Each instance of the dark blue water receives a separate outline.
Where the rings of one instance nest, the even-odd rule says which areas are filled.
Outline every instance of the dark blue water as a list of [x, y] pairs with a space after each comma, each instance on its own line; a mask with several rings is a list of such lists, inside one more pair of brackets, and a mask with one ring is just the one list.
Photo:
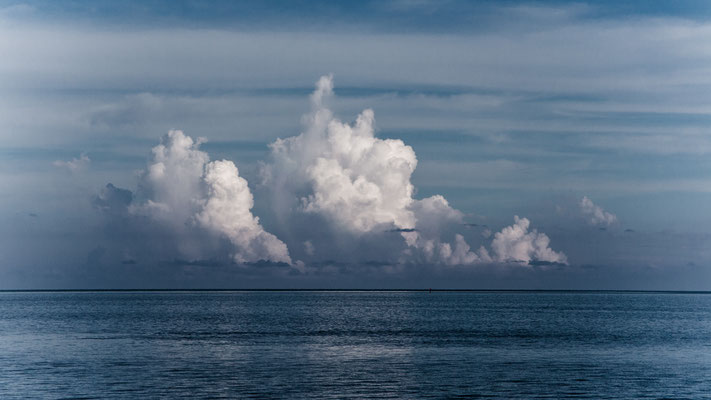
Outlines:
[[184, 292], [104, 293], [0, 293], [0, 398], [409, 398], [502, 398], [507, 399], [564, 398], [618, 399], [711, 398], [711, 294], [498, 292], [456, 293], [399, 292]]

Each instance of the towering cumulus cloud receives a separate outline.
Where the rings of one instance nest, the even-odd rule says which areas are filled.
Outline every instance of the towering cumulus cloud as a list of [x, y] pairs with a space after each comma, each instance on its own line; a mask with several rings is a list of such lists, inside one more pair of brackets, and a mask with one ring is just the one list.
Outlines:
[[234, 255], [235, 260], [239, 262], [253, 261], [262, 259], [274, 261], [291, 262], [286, 245], [273, 235], [265, 231], [259, 223], [259, 219], [250, 213], [254, 202], [246, 180], [238, 176], [238, 168], [230, 161], [223, 160], [210, 163], [206, 165], [205, 172], [203, 179], [207, 187], [207, 195], [202, 205], [202, 210], [195, 216], [200, 225], [228, 237], [238, 250]]
[[[198, 149], [203, 139], [194, 140], [180, 131], [173, 130], [163, 137], [160, 144], [152, 149], [152, 159], [142, 176], [138, 192], [139, 202], [128, 205], [128, 212], [140, 222], [165, 227], [174, 235], [182, 236], [184, 247], [194, 247], [204, 243], [204, 233], [229, 240], [232, 246], [232, 258], [239, 263], [262, 260], [291, 263], [286, 245], [275, 236], [265, 231], [260, 224], [258, 218], [251, 213], [254, 201], [246, 180], [239, 176], [238, 170], [232, 161], [209, 161], [208, 154]], [[113, 186], [107, 187], [94, 204], [101, 205], [109, 204], [109, 195], [117, 191]]]
[[332, 94], [332, 78], [322, 76], [312, 97], [313, 113], [307, 117], [307, 130], [298, 136], [276, 141], [271, 146], [272, 154], [276, 164], [269, 166], [271, 173], [279, 174], [280, 184], [288, 182], [292, 185], [309, 186], [310, 192], [301, 199], [304, 212], [323, 214], [342, 229], [359, 234], [373, 231], [377, 226], [381, 231], [385, 225], [393, 225], [399, 228], [413, 228], [416, 220], [411, 208], [413, 189], [410, 178], [417, 164], [414, 151], [400, 140], [384, 140], [375, 138], [373, 129], [374, 113], [369, 109], [362, 112], [352, 126], [338, 121], [323, 105], [323, 101]]
[[[271, 159], [262, 170], [265, 185], [270, 188], [275, 212], [289, 231], [295, 214], [316, 215], [328, 224], [333, 234], [342, 238], [329, 237], [322, 239], [336, 241], [341, 249], [367, 237], [382, 236], [382, 232], [398, 232], [405, 247], [401, 251], [400, 262], [422, 262], [452, 265], [471, 264], [480, 262], [534, 260], [564, 262], [566, 257], [547, 248], [549, 238], [534, 231], [512, 241], [533, 241], [531, 251], [518, 250], [513, 258], [503, 246], [494, 261], [483, 246], [476, 252], [472, 251], [462, 235], [451, 235], [451, 227], [463, 223], [463, 214], [450, 206], [444, 197], [437, 195], [419, 200], [413, 198], [414, 188], [411, 182], [411, 176], [417, 165], [415, 151], [401, 140], [376, 138], [374, 131], [374, 111], [366, 109], [350, 124], [339, 121], [325, 105], [334, 90], [332, 76], [324, 76], [318, 81], [311, 97], [312, 112], [304, 117], [305, 130], [297, 136], [277, 140], [271, 144]], [[308, 255], [314, 255], [322, 247], [317, 240], [309, 240]], [[520, 243], [509, 243], [509, 247], [519, 249], [523, 247]], [[448, 232], [451, 241], [442, 239]], [[524, 232], [528, 227], [528, 220], [522, 219], [525, 223]]]

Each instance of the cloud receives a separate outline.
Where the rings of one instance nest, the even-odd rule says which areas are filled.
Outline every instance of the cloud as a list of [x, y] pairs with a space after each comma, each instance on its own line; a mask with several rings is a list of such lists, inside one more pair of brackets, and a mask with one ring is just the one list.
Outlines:
[[[399, 232], [408, 247], [422, 250], [429, 259], [448, 264], [470, 264], [480, 257], [471, 251], [462, 236], [456, 236], [453, 244], [442, 242], [440, 234], [447, 224], [462, 223], [463, 214], [451, 207], [443, 196], [437, 195], [419, 200], [413, 198], [415, 189], [410, 178], [418, 163], [414, 150], [400, 139], [381, 139], [376, 137], [374, 113], [371, 109], [363, 110], [352, 125], [337, 119], [325, 105], [333, 93], [333, 80], [331, 75], [320, 78], [311, 97], [312, 112], [303, 118], [305, 129], [300, 135], [278, 140], [271, 144], [271, 162], [263, 166], [264, 185], [270, 188], [277, 213], [287, 220], [292, 212], [319, 216], [340, 235], [350, 237], [354, 240], [384, 232]], [[291, 202], [283, 199], [297, 199]]]
[[265, 231], [256, 216], [251, 213], [254, 201], [246, 180], [239, 176], [239, 171], [232, 161], [210, 161], [207, 153], [198, 148], [206, 140], [202, 138], [195, 140], [178, 130], [172, 130], [161, 139], [161, 143], [152, 149], [152, 158], [142, 174], [136, 196], [131, 191], [108, 184], [93, 201], [94, 206], [115, 217], [132, 218], [133, 224], [151, 225], [169, 235], [179, 236], [185, 254], [203, 255], [210, 252], [200, 247], [207, 241], [204, 236], [227, 239], [231, 244], [231, 258], [238, 263], [262, 261], [292, 263], [286, 245], [275, 236]]
[[58, 168], [62, 168], [74, 173], [81, 171], [87, 168], [91, 161], [87, 154], [82, 153], [79, 158], [74, 158], [68, 161], [57, 160], [53, 162], [53, 165]]
[[590, 224], [600, 226], [609, 226], [617, 222], [617, 218], [615, 215], [604, 210], [599, 206], [595, 205], [586, 195], [580, 200], [580, 208], [583, 215]]
[[308, 241], [304, 241], [303, 246], [304, 244], [304, 251], [305, 251], [307, 255], [312, 256], [315, 254], [315, 248], [312, 242], [307, 240]]
[[[303, 117], [304, 129], [299, 135], [277, 140], [271, 144], [271, 159], [262, 169], [263, 185], [270, 190], [273, 211], [281, 222], [285, 231], [292, 230], [302, 216], [316, 216], [319, 224], [326, 224], [331, 235], [324, 235], [319, 242], [319, 248], [338, 247], [341, 253], [363, 256], [361, 243], [369, 243], [368, 251], [373, 252], [373, 241], [390, 243], [388, 250], [391, 255], [400, 249], [399, 263], [431, 263], [445, 265], [466, 265], [496, 261], [523, 261], [536, 260], [556, 262], [565, 262], [565, 256], [548, 249], [548, 237], [537, 232], [527, 233], [528, 219], [516, 220], [518, 224], [526, 224], [520, 237], [506, 236], [509, 231], [499, 234], [497, 258], [492, 258], [484, 245], [474, 252], [461, 234], [456, 233], [455, 229], [462, 226], [464, 214], [452, 207], [444, 196], [436, 195], [422, 199], [414, 199], [415, 188], [410, 179], [418, 163], [413, 148], [398, 139], [382, 139], [376, 137], [374, 112], [369, 108], [361, 112], [353, 124], [345, 123], [336, 118], [326, 105], [333, 93], [333, 77], [329, 75], [320, 78], [311, 97], [312, 111]], [[399, 232], [402, 240], [398, 243], [380, 235], [384, 232]], [[297, 236], [303, 243], [303, 235], [314, 235], [312, 229], [285, 236]], [[304, 251], [310, 256], [315, 253], [307, 246]], [[524, 249], [527, 241], [531, 250]], [[317, 242], [309, 237], [309, 243]]]
[[[516, 217], [516, 224], [496, 234], [491, 245], [493, 254], [480, 242], [472, 246], [458, 230], [464, 228], [464, 213], [454, 208], [442, 194], [416, 200], [411, 177], [417, 165], [414, 149], [398, 139], [376, 138], [374, 112], [366, 108], [353, 123], [345, 123], [336, 118], [326, 105], [333, 93], [333, 77], [324, 75], [317, 83], [311, 98], [312, 111], [303, 117], [304, 130], [299, 135], [277, 140], [270, 145], [270, 159], [261, 167], [263, 205], [275, 234], [268, 232], [252, 211], [255, 201], [247, 182], [231, 160], [212, 161], [200, 147], [207, 139], [190, 137], [178, 130], [170, 130], [153, 149], [147, 166], [139, 175], [138, 188], [132, 191], [109, 184], [93, 199], [93, 205], [108, 217], [121, 251], [132, 256], [123, 259], [146, 261], [150, 257], [162, 260], [211, 260], [224, 263], [228, 251], [230, 261], [245, 265], [263, 262], [289, 264], [306, 274], [311, 268], [300, 261], [292, 262], [291, 249], [296, 257], [315, 265], [329, 260], [360, 264], [376, 260], [384, 265], [422, 264], [455, 266], [491, 263], [566, 262], [566, 255], [550, 250], [548, 236], [536, 231], [528, 232], [528, 219]], [[468, 239], [479, 242], [489, 239], [492, 231], [487, 230]]]
[[108, 183], [97, 196], [92, 199], [92, 204], [94, 207], [107, 214], [117, 216], [125, 216], [128, 212], [128, 208], [131, 204], [133, 200], [133, 194], [130, 190], [118, 188], [111, 183]]
[[446, 199], [440, 195], [433, 196], [413, 202], [412, 208], [417, 220], [418, 232], [403, 235], [409, 246], [420, 249], [424, 252], [426, 263], [440, 263], [446, 265], [464, 265], [492, 261], [487, 251], [482, 245], [478, 252], [470, 251], [470, 247], [461, 234], [454, 234], [454, 243], [448, 243], [442, 239], [445, 232], [462, 225], [464, 214], [451, 207]]
[[456, 233], [455, 238], [454, 245], [446, 242], [442, 242], [436, 239], [423, 239], [417, 242], [417, 247], [423, 248], [430, 262], [438, 262], [447, 265], [465, 265], [483, 262], [492, 262], [487, 250], [483, 246], [479, 249], [479, 253], [473, 252], [462, 235]]
[[527, 218], [521, 218], [515, 216], [513, 225], [506, 227], [499, 232], [495, 234], [492, 243], [492, 247], [495, 259], [500, 262], [528, 263], [532, 262], [549, 262], [554, 263], [567, 264], [567, 257], [563, 253], [553, 251], [549, 246], [550, 240], [546, 234], [537, 232], [535, 229], [529, 232], [530, 222]]
[[332, 94], [333, 84], [331, 76], [324, 76], [318, 81], [316, 89], [311, 96], [313, 112], [305, 117], [306, 130], [298, 136], [278, 140], [270, 145], [274, 163], [268, 167], [267, 176], [271, 176], [277, 185], [290, 184], [292, 189], [307, 189], [309, 194], [301, 197], [301, 211], [323, 215], [340, 228], [355, 234], [361, 234], [372, 231], [379, 226], [393, 225], [399, 228], [412, 228], [415, 223], [414, 213], [410, 209], [414, 187], [409, 181], [417, 163], [414, 151], [400, 140], [374, 138], [374, 112], [368, 109], [359, 114], [354, 125], [339, 122], [324, 105], [324, 101]]
[[533, 260], [528, 262], [528, 265], [533, 266], [561, 266], [568, 265], [565, 263], [554, 262], [548, 261], [537, 261]]
[[234, 256], [236, 262], [243, 262], [261, 260], [266, 260], [291, 263], [286, 245], [275, 236], [265, 231], [259, 223], [259, 218], [253, 215], [250, 211], [254, 204], [253, 198], [245, 179], [239, 176], [237, 167], [230, 161], [223, 160], [209, 163], [205, 168], [204, 181], [207, 185], [208, 195], [201, 211], [196, 215], [196, 219], [200, 225], [228, 237], [238, 250]]

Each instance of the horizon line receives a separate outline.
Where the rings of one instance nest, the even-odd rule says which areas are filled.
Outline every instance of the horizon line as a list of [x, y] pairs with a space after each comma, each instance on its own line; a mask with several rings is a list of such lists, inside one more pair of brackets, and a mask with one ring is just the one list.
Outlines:
[[428, 292], [521, 292], [576, 293], [652, 293], [683, 294], [711, 294], [711, 290], [648, 290], [626, 289], [467, 289], [435, 288], [418, 288], [414, 289], [398, 288], [383, 288], [377, 289], [355, 288], [226, 288], [198, 288], [194, 289], [182, 288], [130, 288], [126, 289], [114, 288], [103, 289], [93, 288], [85, 288], [83, 289], [0, 289], [0, 293], [49, 293], [53, 292], [66, 293], [76, 292], [80, 293], [138, 292]]

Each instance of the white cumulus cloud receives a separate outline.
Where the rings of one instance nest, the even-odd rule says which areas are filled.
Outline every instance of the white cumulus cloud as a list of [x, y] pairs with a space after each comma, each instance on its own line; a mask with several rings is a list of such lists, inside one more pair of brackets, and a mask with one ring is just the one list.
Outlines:
[[178, 130], [173, 130], [163, 137], [160, 144], [152, 149], [153, 158], [143, 174], [140, 189], [145, 198], [144, 202], [131, 206], [132, 213], [149, 217], [167, 224], [174, 230], [185, 230], [197, 226], [228, 239], [234, 247], [233, 257], [236, 262], [248, 262], [262, 260], [291, 263], [286, 245], [275, 236], [265, 231], [251, 211], [254, 201], [246, 180], [239, 176], [239, 171], [232, 161], [223, 160], [210, 162], [208, 154], [198, 148], [204, 139], [195, 140]]
[[[152, 157], [141, 176], [137, 193], [109, 186], [93, 201], [96, 207], [117, 218], [133, 219], [139, 223], [150, 222], [183, 257], [208, 257], [229, 241], [232, 260], [242, 263], [263, 260], [288, 263], [300, 270], [306, 265], [300, 261], [292, 262], [289, 247], [300, 258], [310, 261], [360, 262], [411, 263], [454, 266], [493, 263], [567, 262], [566, 256], [551, 249], [547, 235], [529, 229], [529, 219], [515, 217], [515, 224], [495, 234], [489, 250], [478, 243], [473, 247], [458, 230], [464, 223], [464, 214], [450, 205], [441, 194], [417, 200], [411, 178], [418, 162], [413, 148], [398, 139], [376, 138], [374, 112], [369, 109], [363, 110], [353, 123], [342, 122], [325, 106], [333, 91], [332, 76], [323, 76], [311, 97], [312, 111], [303, 117], [304, 129], [299, 135], [277, 140], [270, 145], [270, 160], [262, 165], [262, 186], [277, 236], [265, 230], [257, 217], [252, 212], [255, 202], [247, 182], [231, 160], [210, 161], [209, 155], [200, 149], [203, 138], [194, 139], [177, 130], [169, 131], [152, 150]], [[477, 237], [471, 240], [488, 240], [490, 232], [483, 238]]]
[[259, 223], [259, 218], [253, 215], [250, 211], [254, 204], [253, 198], [245, 179], [239, 176], [237, 168], [232, 161], [223, 160], [212, 162], [206, 165], [204, 179], [207, 186], [207, 194], [202, 210], [195, 216], [201, 226], [227, 236], [236, 247], [237, 251], [234, 255], [235, 260], [239, 262], [253, 261], [263, 259], [291, 263], [286, 245], [275, 236], [265, 231]]
[[513, 225], [504, 228], [499, 232], [495, 234], [491, 245], [493, 250], [495, 260], [502, 262], [515, 262], [528, 263], [534, 261], [552, 262], [566, 264], [568, 259], [563, 253], [553, 251], [549, 246], [550, 240], [546, 234], [537, 232], [536, 230], [529, 231], [530, 221], [526, 218], [521, 218], [515, 216]]
[[333, 83], [330, 75], [319, 79], [315, 92], [311, 96], [313, 112], [305, 117], [306, 130], [298, 136], [278, 140], [271, 144], [273, 163], [267, 167], [266, 175], [274, 184], [288, 187], [290, 193], [309, 192], [300, 198], [303, 212], [321, 214], [342, 229], [357, 234], [373, 231], [377, 226], [392, 224], [399, 228], [412, 228], [415, 224], [414, 214], [410, 209], [414, 188], [410, 181], [410, 177], [417, 164], [414, 151], [400, 140], [375, 138], [374, 133], [374, 114], [372, 110], [364, 110], [352, 125], [338, 121], [322, 103], [332, 94]]
[[417, 259], [430, 263], [453, 265], [492, 261], [483, 246], [478, 253], [471, 250], [462, 235], [455, 235], [452, 243], [441, 238], [447, 227], [463, 223], [463, 214], [450, 206], [443, 196], [437, 195], [423, 199], [413, 199], [415, 189], [410, 179], [418, 163], [414, 150], [400, 139], [382, 139], [376, 137], [374, 112], [369, 109], [363, 110], [352, 125], [336, 118], [325, 104], [333, 93], [333, 76], [320, 77], [311, 96], [312, 112], [303, 117], [305, 128], [300, 135], [278, 140], [271, 144], [271, 160], [262, 170], [265, 185], [271, 188], [275, 211], [284, 221], [288, 221], [290, 212], [319, 215], [340, 233], [357, 237], [379, 234], [384, 231], [399, 231], [407, 247], [399, 261], [410, 262]]
[[616, 215], [606, 211], [599, 206], [594, 204], [586, 195], [580, 200], [580, 208], [583, 215], [591, 225], [609, 226], [618, 221]]
[[81, 171], [87, 168], [91, 161], [87, 154], [82, 153], [79, 158], [73, 158], [72, 160], [66, 161], [58, 160], [53, 162], [53, 165], [58, 168], [63, 168], [73, 173]]

